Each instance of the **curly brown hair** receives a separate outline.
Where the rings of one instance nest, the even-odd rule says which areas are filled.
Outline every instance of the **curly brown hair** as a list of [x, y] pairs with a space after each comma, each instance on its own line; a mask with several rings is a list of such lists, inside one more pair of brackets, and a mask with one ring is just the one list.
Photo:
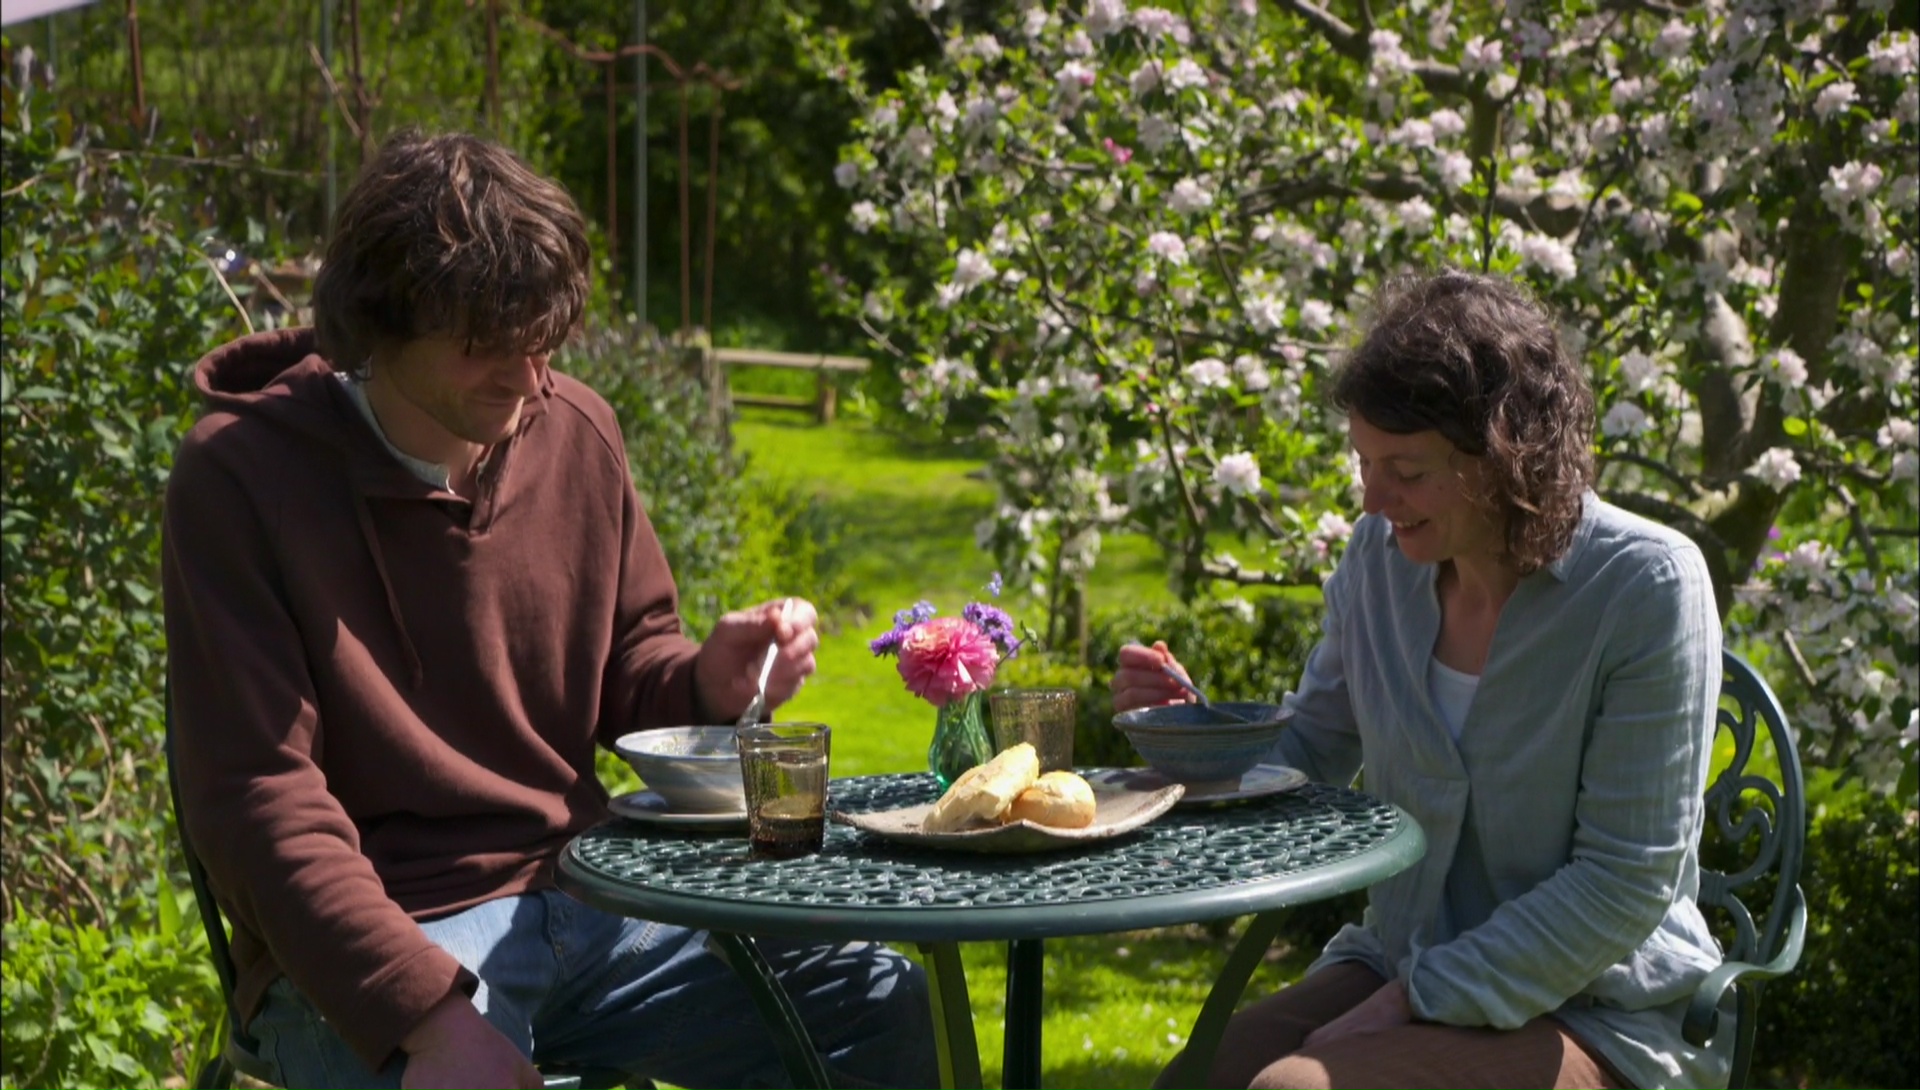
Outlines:
[[1593, 482], [1594, 399], [1583, 369], [1565, 351], [1549, 311], [1522, 288], [1506, 280], [1451, 270], [1432, 275], [1395, 277], [1382, 291], [1366, 334], [1332, 376], [1332, 404], [1391, 434], [1437, 431], [1462, 452], [1483, 460], [1488, 488], [1481, 500], [1504, 525], [1505, 559], [1524, 575], [1554, 561], [1568, 549], [1582, 515], [1584, 495]]
[[541, 352], [559, 347], [580, 323], [588, 295], [591, 254], [582, 213], [567, 192], [503, 147], [467, 134], [426, 135], [410, 129], [392, 135], [365, 166], [341, 204], [312, 296], [319, 351], [338, 370], [359, 372], [378, 345], [399, 344], [429, 335], [453, 335], [483, 350]]

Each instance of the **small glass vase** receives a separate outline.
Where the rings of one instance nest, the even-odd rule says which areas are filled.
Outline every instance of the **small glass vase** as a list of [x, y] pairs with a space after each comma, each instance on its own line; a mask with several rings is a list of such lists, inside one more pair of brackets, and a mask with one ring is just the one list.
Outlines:
[[986, 721], [986, 700], [984, 691], [975, 691], [952, 701], [938, 709], [935, 729], [928, 752], [929, 768], [943, 791], [966, 770], [989, 760], [993, 755], [992, 742]]

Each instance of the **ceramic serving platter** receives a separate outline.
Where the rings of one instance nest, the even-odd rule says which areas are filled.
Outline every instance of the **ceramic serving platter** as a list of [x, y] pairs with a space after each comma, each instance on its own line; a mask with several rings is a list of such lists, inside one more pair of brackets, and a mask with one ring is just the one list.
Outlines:
[[1091, 782], [1096, 802], [1095, 820], [1088, 827], [1073, 829], [1052, 827], [1025, 820], [1003, 825], [949, 832], [926, 832], [921, 827], [932, 803], [894, 810], [862, 813], [832, 812], [831, 819], [898, 843], [939, 849], [988, 853], [1020, 853], [1059, 850], [1125, 834], [1146, 824], [1168, 811], [1185, 792], [1181, 785], [1164, 783], [1147, 789], [1126, 784], [1100, 784]]

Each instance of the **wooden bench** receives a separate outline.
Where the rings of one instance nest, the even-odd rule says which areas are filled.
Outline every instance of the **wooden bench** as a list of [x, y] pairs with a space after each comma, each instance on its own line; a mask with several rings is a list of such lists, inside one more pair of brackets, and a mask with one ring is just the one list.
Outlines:
[[869, 361], [863, 358], [820, 354], [805, 354], [741, 348], [710, 349], [712, 362], [720, 369], [730, 366], [766, 366], [815, 371], [817, 378], [816, 396], [811, 399], [787, 396], [756, 394], [728, 394], [734, 403], [769, 407], [804, 409], [812, 412], [820, 423], [830, 423], [834, 417], [837, 400], [836, 373], [863, 373], [869, 369]]

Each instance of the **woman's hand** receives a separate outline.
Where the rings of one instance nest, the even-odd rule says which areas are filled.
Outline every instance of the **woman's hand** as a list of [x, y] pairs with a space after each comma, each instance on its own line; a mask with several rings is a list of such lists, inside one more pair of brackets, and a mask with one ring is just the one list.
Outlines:
[[1151, 648], [1135, 643], [1126, 644], [1119, 650], [1117, 670], [1110, 683], [1116, 713], [1143, 707], [1191, 701], [1190, 696], [1165, 674], [1163, 667], [1170, 665], [1184, 677], [1188, 676], [1163, 641], [1156, 641]]
[[1302, 1043], [1302, 1050], [1308, 1050], [1350, 1036], [1384, 1031], [1413, 1022], [1413, 1017], [1404, 980], [1396, 979], [1379, 988], [1370, 996], [1344, 1014], [1309, 1034]]

